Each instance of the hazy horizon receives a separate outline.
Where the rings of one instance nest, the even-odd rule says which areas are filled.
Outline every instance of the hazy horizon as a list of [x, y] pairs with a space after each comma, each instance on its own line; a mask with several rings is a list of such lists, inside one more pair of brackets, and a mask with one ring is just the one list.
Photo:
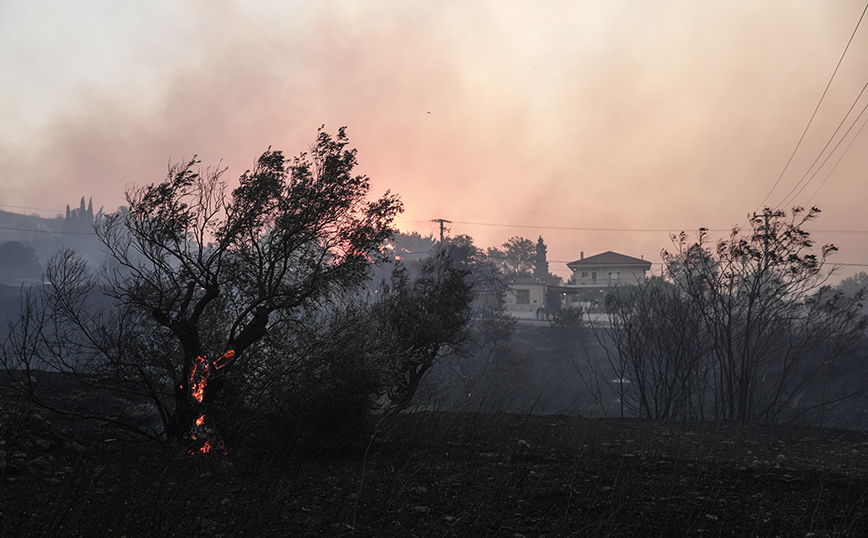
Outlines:
[[135, 5], [96, 0], [72, 4], [57, 1], [0, 3], [0, 167], [3, 186], [0, 209], [52, 217], [85, 196], [110, 211], [122, 204], [124, 186], [162, 180], [168, 163], [198, 155], [204, 165], [224, 164], [230, 184], [269, 146], [294, 156], [308, 148], [321, 124], [332, 134], [344, 124], [360, 161], [358, 171], [371, 177], [374, 196], [388, 189], [400, 195], [407, 210], [398, 223], [402, 230], [438, 235], [436, 219], [452, 220], [449, 233], [471, 235], [479, 247], [498, 246], [511, 236], [545, 237], [552, 271], [566, 277], [566, 262], [609, 250], [658, 262], [660, 249], [670, 247], [669, 232], [747, 226], [747, 215], [764, 207], [818, 206], [823, 214], [811, 227], [818, 244], [833, 242], [841, 248], [831, 262], [850, 264], [842, 275], [867, 270], [868, 224], [863, 214], [868, 194], [868, 133], [862, 132], [868, 97], [860, 93], [868, 82], [868, 22], [862, 21], [802, 142], [798, 143], [866, 7], [863, 2], [734, 1], [716, 5], [683, 0], [588, 2], [397, 2], [157, 2]]

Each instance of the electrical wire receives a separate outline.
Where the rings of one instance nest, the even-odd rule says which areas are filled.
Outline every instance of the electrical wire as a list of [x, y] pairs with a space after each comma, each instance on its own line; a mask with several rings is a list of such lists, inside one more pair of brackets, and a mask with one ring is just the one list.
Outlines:
[[[481, 226], [502, 227], [556, 230], [579, 231], [610, 232], [628, 232], [635, 233], [639, 232], [658, 233], [672, 233], [674, 229], [629, 228], [605, 228], [583, 227], [547, 226], [536, 225], [489, 223], [461, 221], [453, 221], [453, 223], [458, 224]], [[731, 231], [728, 229], [706, 229], [707, 231], [722, 232]], [[677, 228], [679, 232], [686, 228]]]
[[794, 157], [798, 151], [832, 83], [843, 61], [868, 9], [867, 3], [861, 15], [829, 80], [808, 122], [801, 136], [788, 160], [776, 181], [757, 209], [757, 211], [763, 208], [766, 202], [777, 187], [790, 165]]
[[26, 206], [21, 206], [6, 204], [0, 204], [0, 207], [5, 207], [9, 208], [22, 209], [51, 212], [56, 213], [62, 213], [62, 210], [43, 208], [30, 207]]
[[55, 231], [51, 230], [29, 229], [18, 228], [12, 227], [0, 226], [0, 230], [5, 230], [22, 232], [29, 233], [43, 233], [52, 234], [69, 235], [73, 235], [90, 236], [95, 234], [88, 232]]
[[[481, 226], [550, 230], [605, 232], [620, 232], [635, 233], [639, 232], [658, 233], [673, 233], [673, 230], [684, 231], [692, 228], [655, 229], [647, 228], [609, 228], [575, 227], [498, 223], [489, 223], [458, 221], [452, 223], [459, 224]], [[57, 231], [0, 226], [0, 230], [16, 231], [30, 233], [40, 233], [87, 236], [94, 234], [86, 232]], [[813, 233], [860, 234], [868, 234], [868, 230], [829, 230], [819, 229], [810, 231]], [[732, 228], [721, 229], [703, 228], [707, 232], [730, 232]], [[429, 220], [405, 221], [406, 222], [426, 223], [431, 221]]]
[[867, 115], [865, 119], [854, 137], [852, 137], [847, 147], [839, 156], [838, 159], [805, 205], [810, 206], [811, 202], [816, 196], [820, 190], [832, 174], [855, 141], [858, 138], [868, 121], [868, 117]]
[[[670, 233], [674, 230], [682, 231], [693, 230], [693, 228], [675, 228], [667, 229], [637, 228], [606, 228], [552, 226], [520, 224], [492, 223], [457, 221], [452, 222], [458, 224], [483, 226], [519, 228], [533, 229], [556, 230], [579, 231], [625, 232], [634, 233], [639, 232], [666, 233]], [[828, 230], [821, 229], [817, 230], [811, 230], [811, 233], [834, 233], [857, 234], [868, 234], [868, 230]], [[731, 232], [732, 228], [702, 228], [706, 231], [711, 232]], [[420, 222], [429, 222], [427, 221], [417, 221]]]
[[[835, 152], [843, 141], [849, 134], [862, 116], [868, 108], [868, 102], [862, 109], [859, 114], [838, 142], [824, 160], [808, 178], [809, 174], [826, 151], [839, 132], [868, 87], [867, 82], [854, 101], [847, 113], [808, 169], [799, 181], [784, 198], [777, 207], [783, 207], [787, 204], [792, 203], [815, 177]], [[807, 177], [807, 181], [802, 185]]]

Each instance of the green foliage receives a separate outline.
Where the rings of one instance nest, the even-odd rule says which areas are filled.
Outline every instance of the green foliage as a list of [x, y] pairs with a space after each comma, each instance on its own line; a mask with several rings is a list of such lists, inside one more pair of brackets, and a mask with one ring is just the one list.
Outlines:
[[[184, 351], [175, 382], [179, 388], [176, 406], [180, 414], [178, 436], [198, 413], [192, 411], [186, 391], [199, 356], [211, 361], [227, 356], [227, 362], [240, 360], [248, 347], [262, 338], [280, 315], [327, 297], [339, 290], [353, 290], [364, 282], [372, 262], [381, 258], [380, 246], [393, 233], [392, 220], [403, 209], [398, 199], [389, 193], [375, 201], [366, 200], [371, 186], [367, 177], [353, 174], [357, 151], [349, 149], [344, 127], [333, 137], [320, 130], [310, 151], [287, 161], [281, 152], [269, 150], [261, 155], [252, 171], [244, 172], [236, 189], [227, 195], [220, 170], [193, 168], [199, 163], [195, 159], [173, 168], [165, 182], [128, 191], [129, 212], [113, 216], [101, 230], [101, 237], [119, 262], [133, 271], [114, 280], [117, 297], [152, 311], [155, 319], [177, 337]], [[202, 317], [221, 295], [230, 302], [220, 328], [223, 337], [211, 347], [204, 348]], [[132, 262], [132, 251], [145, 258], [145, 262]]]
[[564, 308], [564, 296], [562, 292], [555, 288], [547, 288], [545, 295], [545, 304], [544, 308], [546, 313], [553, 314], [562, 308]]

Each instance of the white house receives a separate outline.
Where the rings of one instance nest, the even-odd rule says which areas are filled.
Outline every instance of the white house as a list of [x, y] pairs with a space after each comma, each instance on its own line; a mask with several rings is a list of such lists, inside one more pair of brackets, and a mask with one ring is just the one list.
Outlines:
[[506, 309], [516, 316], [522, 318], [542, 317], [547, 313], [552, 313], [562, 306], [590, 310], [601, 307], [609, 286], [637, 284], [645, 279], [646, 272], [651, 269], [652, 263], [643, 259], [609, 251], [585, 258], [583, 252], [580, 259], [566, 265], [574, 272], [566, 284], [559, 278], [518, 278], [509, 284], [506, 296]]
[[547, 305], [546, 300], [546, 293], [548, 289], [562, 287], [562, 279], [558, 277], [540, 278], [526, 277], [528, 278], [517, 278], [509, 284], [505, 297], [506, 309], [514, 313], [525, 313], [524, 318], [532, 314], [536, 317], [538, 310], [542, 314]]
[[608, 251], [585, 258], [582, 252], [580, 259], [567, 264], [568, 267], [573, 273], [568, 284], [575, 287], [589, 287], [594, 288], [606, 286], [625, 284], [629, 285], [638, 283], [644, 280], [646, 272], [651, 269], [652, 263], [643, 259], [636, 258]]

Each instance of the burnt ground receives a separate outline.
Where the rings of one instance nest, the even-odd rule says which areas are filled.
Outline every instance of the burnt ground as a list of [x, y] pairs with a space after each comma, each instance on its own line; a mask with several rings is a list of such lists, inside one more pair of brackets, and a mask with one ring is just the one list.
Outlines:
[[274, 449], [265, 451], [253, 446], [230, 448], [228, 454], [191, 455], [169, 446], [89, 439], [65, 433], [33, 414], [5, 415], [0, 453], [0, 536], [394, 536], [398, 537], [497, 536], [666, 536], [867, 536], [868, 528], [868, 434], [849, 431], [735, 424], [685, 423], [547, 416], [460, 414], [427, 412], [401, 415], [380, 423], [376, 433], [360, 444], [320, 453]]

